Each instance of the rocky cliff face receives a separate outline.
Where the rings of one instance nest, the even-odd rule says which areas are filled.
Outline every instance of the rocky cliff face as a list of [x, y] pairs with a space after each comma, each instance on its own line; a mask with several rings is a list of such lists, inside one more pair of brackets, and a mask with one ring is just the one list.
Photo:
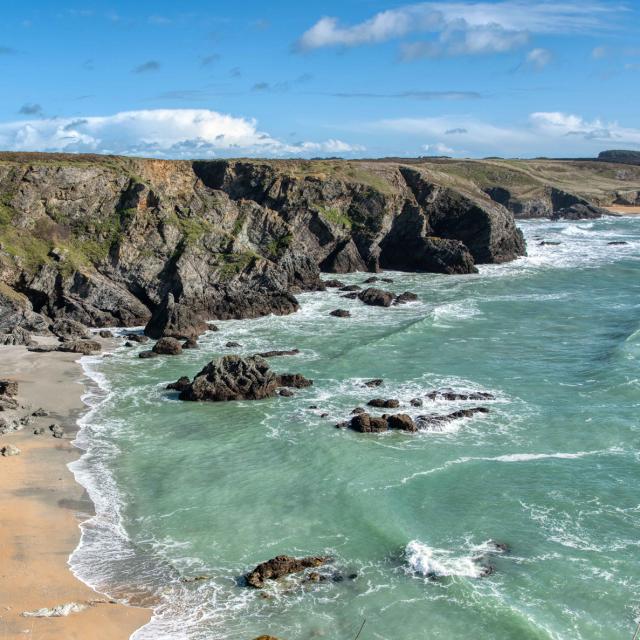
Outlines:
[[459, 273], [474, 272], [475, 264], [511, 260], [525, 252], [524, 242], [509, 211], [480, 192], [464, 193], [438, 183], [427, 171], [394, 163], [352, 163], [341, 161], [241, 161], [183, 162], [83, 156], [7, 155], [0, 162], [0, 284], [0, 316], [6, 308], [23, 323], [42, 329], [49, 319], [68, 317], [92, 326], [144, 324], [171, 293], [175, 303], [211, 319], [291, 313], [297, 309], [295, 292], [323, 288], [319, 272], [377, 271], [382, 268]]

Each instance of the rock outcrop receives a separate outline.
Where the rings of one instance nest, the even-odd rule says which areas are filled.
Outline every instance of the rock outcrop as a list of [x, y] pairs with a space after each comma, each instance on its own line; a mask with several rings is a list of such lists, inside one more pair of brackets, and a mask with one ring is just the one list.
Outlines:
[[325, 556], [316, 556], [299, 558], [283, 555], [274, 558], [266, 562], [257, 565], [255, 569], [245, 576], [246, 581], [248, 586], [259, 589], [264, 587], [267, 580], [275, 580], [288, 575], [301, 572], [309, 568], [315, 568], [327, 563], [331, 559]]

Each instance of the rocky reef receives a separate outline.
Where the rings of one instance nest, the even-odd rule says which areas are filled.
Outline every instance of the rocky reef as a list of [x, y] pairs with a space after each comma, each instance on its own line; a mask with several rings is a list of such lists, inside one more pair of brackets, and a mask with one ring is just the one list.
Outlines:
[[473, 273], [476, 264], [509, 261], [523, 254], [526, 246], [510, 212], [479, 189], [457, 190], [424, 167], [405, 166], [399, 162], [295, 161], [164, 161], [113, 157], [36, 154], [1, 154], [0, 165], [0, 326], [19, 326], [30, 332], [46, 333], [55, 319], [70, 318], [91, 327], [147, 325], [150, 337], [192, 338], [205, 328], [204, 320], [292, 313], [298, 308], [296, 292], [324, 288], [319, 272], [379, 271], [386, 268], [447, 273]]

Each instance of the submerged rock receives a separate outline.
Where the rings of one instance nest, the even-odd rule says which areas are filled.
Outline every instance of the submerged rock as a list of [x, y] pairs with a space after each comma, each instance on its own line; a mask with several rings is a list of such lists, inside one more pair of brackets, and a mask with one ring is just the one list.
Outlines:
[[416, 301], [418, 300], [418, 295], [412, 292], [406, 291], [398, 296], [397, 295], [393, 302], [394, 305], [398, 305]]
[[394, 295], [390, 292], [375, 288], [368, 288], [358, 294], [358, 298], [365, 304], [375, 306], [390, 307], [394, 299]]
[[198, 349], [199, 345], [198, 341], [194, 338], [188, 338], [182, 345], [182, 349]]
[[299, 349], [295, 348], [290, 350], [274, 350], [261, 353], [258, 353], [257, 356], [262, 358], [266, 358], [296, 355], [300, 353]]
[[426, 394], [426, 397], [431, 400], [463, 401], [476, 400], [495, 400], [495, 396], [493, 394], [486, 392], [457, 392], [452, 389], [448, 388], [446, 389], [434, 390]]
[[227, 348], [237, 348], [241, 347], [241, 344], [235, 341], [230, 341], [225, 344], [226, 349]]
[[377, 398], [370, 400], [367, 404], [372, 407], [379, 408], [395, 408], [399, 407], [399, 400], [395, 399], [386, 399]]
[[347, 310], [343, 309], [338, 309], [331, 311], [329, 315], [334, 317], [343, 318], [347, 318], [351, 317], [351, 313]]
[[356, 292], [361, 290], [362, 288], [361, 286], [354, 284], [352, 285], [346, 285], [340, 288], [340, 291], [347, 292]]
[[309, 387], [313, 385], [313, 380], [308, 379], [301, 374], [281, 374], [277, 376], [277, 381], [279, 386], [295, 388], [305, 388]]
[[373, 388], [381, 386], [384, 382], [384, 380], [382, 379], [373, 379], [366, 381], [363, 383], [365, 387]]
[[148, 351], [143, 351], [138, 354], [139, 359], [148, 359], [160, 357], [158, 356], [161, 355], [156, 352], [151, 350], [146, 350]]
[[265, 580], [275, 580], [288, 575], [301, 572], [308, 568], [313, 568], [321, 566], [328, 562], [331, 558], [324, 556], [315, 556], [302, 558], [298, 559], [290, 556], [282, 555], [260, 564], [255, 569], [245, 576], [246, 581], [249, 586], [259, 589], [265, 587]]
[[182, 391], [189, 387], [191, 383], [190, 377], [185, 376], [181, 376], [176, 382], [168, 384], [166, 388], [167, 390], [171, 390]]
[[424, 426], [432, 428], [441, 426], [444, 424], [458, 419], [471, 417], [480, 413], [484, 414], [489, 413], [489, 409], [485, 407], [474, 407], [476, 408], [462, 409], [446, 415], [439, 415], [435, 414], [423, 415], [417, 417], [417, 421], [420, 427]]
[[346, 286], [344, 285], [346, 284], [341, 281], [336, 279], [332, 279], [324, 281], [323, 282], [324, 286], [328, 288], [338, 288]]

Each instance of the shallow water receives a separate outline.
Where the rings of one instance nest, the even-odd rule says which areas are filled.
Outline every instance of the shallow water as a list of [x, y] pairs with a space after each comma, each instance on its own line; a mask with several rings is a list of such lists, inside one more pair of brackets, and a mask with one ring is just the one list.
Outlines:
[[[352, 639], [366, 618], [361, 639], [630, 639], [640, 612], [638, 361], [640, 354], [640, 217], [583, 222], [524, 222], [530, 256], [509, 264], [482, 267], [479, 276], [447, 276], [393, 273], [392, 291], [417, 291], [421, 301], [388, 309], [368, 307], [330, 292], [300, 295], [302, 310], [293, 316], [218, 323], [221, 331], [203, 336], [201, 349], [176, 358], [137, 359], [137, 349], [120, 348], [112, 358], [84, 358], [85, 368], [96, 383], [86, 398], [93, 409], [84, 417], [79, 442], [88, 452], [72, 467], [96, 503], [98, 515], [84, 526], [82, 544], [71, 559], [75, 571], [90, 584], [118, 595], [126, 593], [156, 602], [155, 616], [135, 639], [249, 639], [266, 632], [286, 640], [326, 637]], [[181, 403], [163, 387], [181, 375], [194, 375], [209, 359], [231, 351], [223, 346], [229, 339], [242, 343], [239, 353], [298, 347], [301, 355], [270, 360], [277, 371], [302, 372], [316, 383], [290, 398], [220, 404]], [[398, 398], [405, 413], [449, 413], [459, 408], [485, 405], [491, 413], [449, 423], [442, 431], [416, 434], [363, 435], [334, 428], [353, 408], [376, 396]], [[333, 555], [326, 582], [311, 585], [293, 577], [260, 592], [244, 588], [239, 577], [254, 565], [280, 553]], [[489, 402], [424, 401], [422, 409], [409, 406], [409, 400], [441, 387], [492, 392], [497, 399]], [[511, 553], [491, 553], [490, 540], [508, 543]], [[386, 381], [381, 389], [367, 389], [361, 382], [378, 376]], [[336, 307], [351, 309], [351, 320], [327, 316]], [[353, 273], [340, 279], [360, 284], [367, 276]], [[480, 577], [486, 561], [496, 567], [492, 576]], [[332, 581], [336, 574], [358, 578]], [[563, 244], [539, 246], [542, 239]], [[208, 580], [184, 582], [204, 574]]]

